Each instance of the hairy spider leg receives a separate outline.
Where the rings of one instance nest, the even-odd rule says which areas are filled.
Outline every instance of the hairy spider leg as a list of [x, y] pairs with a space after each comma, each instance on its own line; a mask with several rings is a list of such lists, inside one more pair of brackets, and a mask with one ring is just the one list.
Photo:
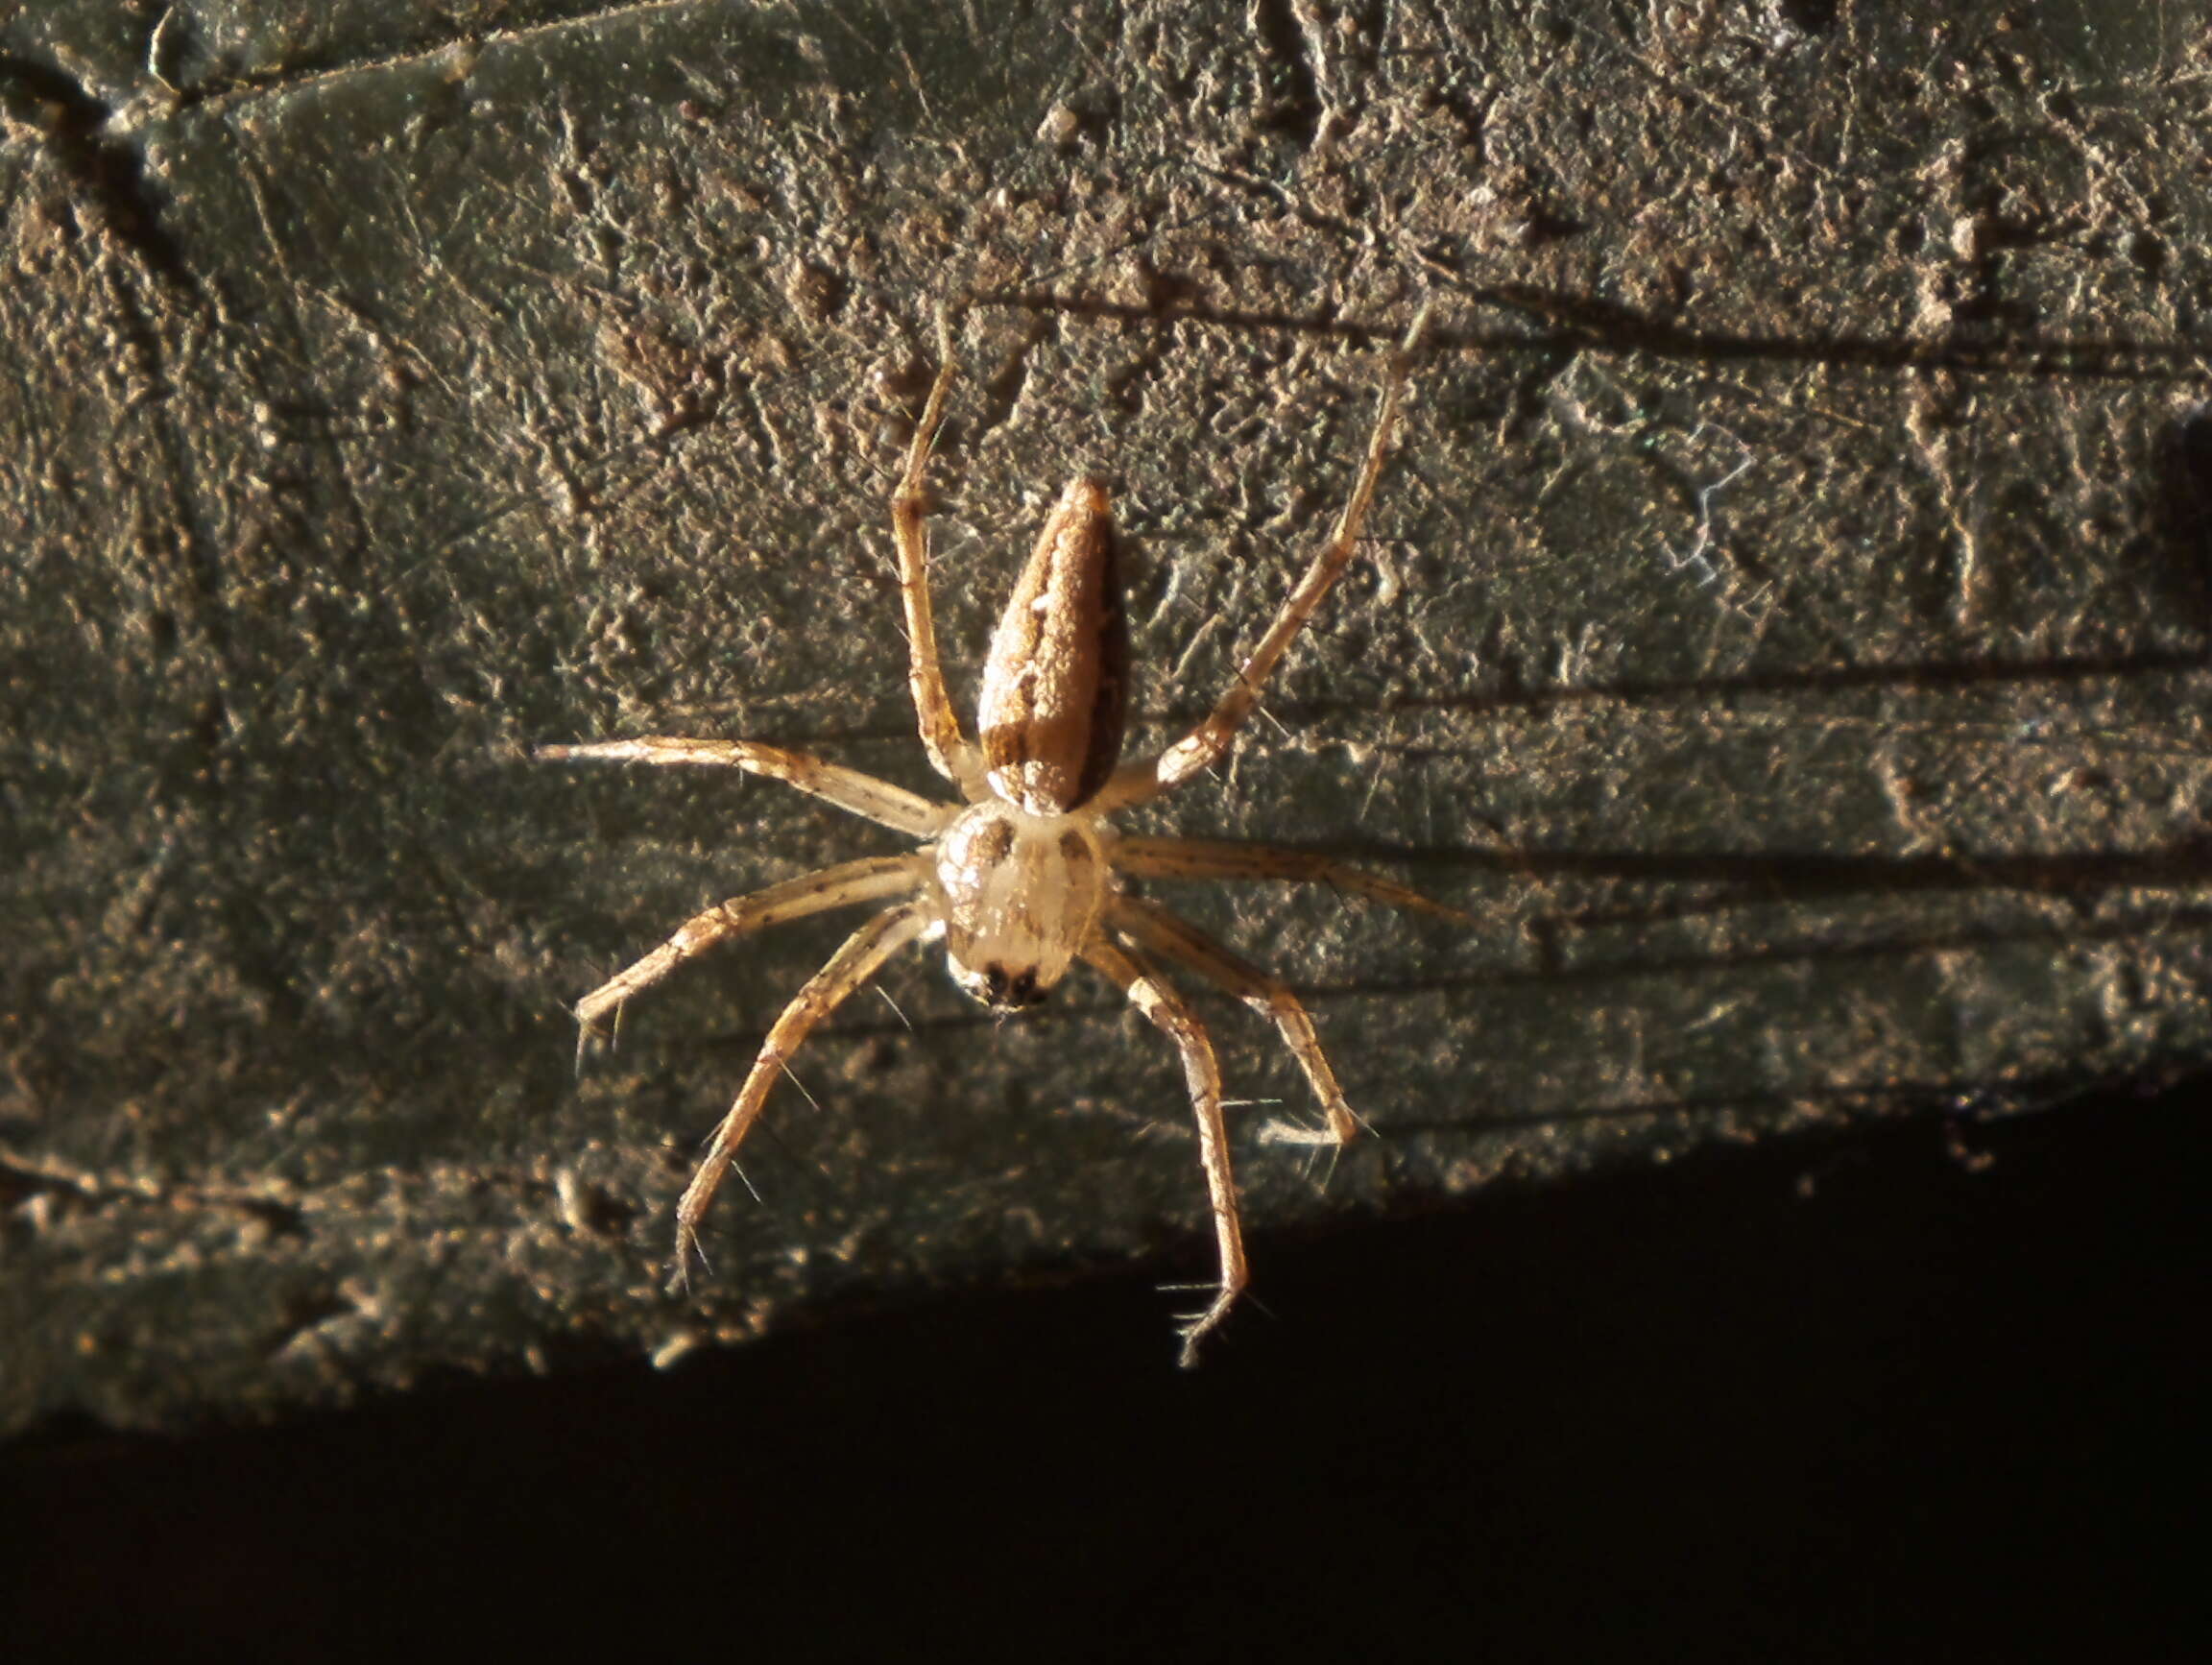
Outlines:
[[1184, 1369], [1195, 1366], [1199, 1342], [1221, 1322], [1249, 1280], [1222, 1102], [1221, 1081], [1217, 1060], [1206, 1028], [1187, 1001], [1133, 952], [1095, 937], [1081, 949], [1081, 957], [1118, 985], [1133, 1005], [1175, 1043], [1180, 1054], [1196, 1119], [1201, 1159], [1214, 1221], [1219, 1268], [1215, 1297], [1204, 1312], [1185, 1317], [1181, 1327], [1183, 1346], [1179, 1362]]
[[624, 740], [538, 748], [538, 760], [561, 761], [589, 760], [636, 761], [661, 765], [694, 764], [733, 767], [783, 783], [859, 816], [917, 837], [934, 837], [957, 813], [957, 807], [939, 804], [860, 771], [805, 754], [750, 741], [651, 736]]
[[579, 1066], [602, 1018], [618, 1010], [627, 1000], [724, 941], [818, 912], [913, 893], [927, 881], [928, 857], [916, 855], [864, 858], [839, 864], [717, 904], [689, 919], [665, 942], [588, 994], [577, 1007]]
[[1463, 924], [1479, 924], [1474, 916], [1369, 871], [1311, 852], [1251, 842], [1183, 837], [1181, 835], [1118, 837], [1109, 850], [1109, 862], [1118, 874], [1148, 878], [1242, 880], [1321, 884], [1402, 910], [1423, 912]]
[[1104, 923], [1137, 947], [1190, 970], [1269, 1019], [1305, 1074], [1328, 1120], [1325, 1133], [1299, 1128], [1288, 1140], [1277, 1132], [1271, 1142], [1343, 1146], [1354, 1140], [1362, 1124], [1347, 1103], [1308, 1012], [1286, 981], [1242, 958], [1169, 910], [1138, 897], [1120, 896], [1110, 905]]
[[677, 1212], [676, 1265], [671, 1287], [685, 1285], [689, 1258], [697, 1252], [697, 1227], [788, 1059], [798, 1050], [814, 1027], [875, 974], [891, 954], [923, 934], [937, 918], [932, 904], [917, 899], [880, 912], [860, 927], [801, 989], [773, 1025], [729, 1112], [713, 1134], [709, 1150], [682, 1195]]
[[900, 587], [909, 648], [909, 683], [921, 738], [932, 766], [974, 803], [988, 796], [978, 747], [965, 736], [949, 694], [936, 638], [928, 575], [927, 492], [924, 476], [949, 392], [957, 374], [952, 312], [940, 319], [941, 365], [909, 446], [902, 475], [892, 501], [892, 521], [900, 567]]
[[1386, 457], [1413, 353], [1426, 330], [1431, 307], [1424, 302], [1393, 359], [1382, 389], [1359, 475], [1329, 543], [1316, 555], [1258, 644], [1245, 659], [1212, 712], [1186, 736], [1151, 759], [1123, 765], [1092, 801], [1098, 810], [1112, 810], [1149, 801], [1214, 764], [1227, 752], [1256, 704], [1272, 670], [1350, 562]]

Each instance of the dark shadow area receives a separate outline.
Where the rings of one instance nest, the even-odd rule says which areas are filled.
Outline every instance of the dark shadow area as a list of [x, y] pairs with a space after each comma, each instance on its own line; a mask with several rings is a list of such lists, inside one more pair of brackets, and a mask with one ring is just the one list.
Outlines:
[[[2128, 339], [2037, 339], [2019, 328], [1990, 341], [1954, 340], [1936, 346], [1901, 337], [1758, 335], [1685, 327], [1600, 298], [1550, 292], [1524, 285], [1478, 284], [1431, 265], [1426, 273], [1441, 292], [1524, 318], [1544, 333], [1467, 326], [1438, 327], [1427, 337], [1431, 351], [1460, 353], [1531, 353], [1562, 358], [1576, 352], [1637, 353], [1706, 364], [1760, 362], [1953, 373], [1965, 375], [2064, 377], [2085, 380], [2167, 382], [2197, 370], [2203, 354], [2196, 345]], [[1233, 328], [1290, 331], [1387, 347], [1395, 338], [1391, 328], [1264, 309], [1184, 305], [1172, 314]], [[1091, 318], [1157, 323], [1162, 314], [1154, 307], [1038, 289], [989, 289], [972, 296], [974, 302]], [[1580, 227], [1559, 225], [1550, 234], [1568, 236]]]
[[638, 1364], [455, 1388], [289, 1425], [152, 1442], [54, 1429], [0, 1465], [0, 1600], [12, 1659], [445, 1657], [485, 1646], [681, 1657], [1134, 1659], [1450, 1657], [1777, 1659], [2078, 1658], [2124, 1614], [2132, 1656], [2179, 1655], [2207, 1639], [2190, 1532], [2203, 1492], [2202, 1195], [2212, 1128], [2203, 1083], [1990, 1123], [1920, 1122], [1615, 1175], [1545, 1195], [1501, 1189], [1448, 1216], [1261, 1246], [1264, 1309], [1242, 1313], [1203, 1370], [1173, 1372], [1166, 1298], [1131, 1279], [844, 1324], [650, 1372]]
[[2170, 424], [2149, 471], [2150, 524], [2142, 543], [2143, 564], [2154, 582], [2163, 584], [2174, 615], [2202, 630], [2212, 618], [2212, 409], [2199, 404]]
[[115, 111], [83, 83], [56, 67], [20, 57], [0, 55], [0, 111], [41, 132], [51, 156], [83, 191], [83, 198], [110, 231], [165, 280], [188, 292], [197, 289], [197, 279], [160, 218], [160, 190], [148, 184], [143, 153], [134, 144], [108, 139], [103, 132]]

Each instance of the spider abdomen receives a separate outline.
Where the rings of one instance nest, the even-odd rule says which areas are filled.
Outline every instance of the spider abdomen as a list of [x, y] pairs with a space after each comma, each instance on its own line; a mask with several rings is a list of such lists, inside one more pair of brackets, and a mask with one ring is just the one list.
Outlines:
[[1124, 731], [1129, 645], [1115, 529], [1105, 490], [1096, 480], [1078, 476], [1066, 487], [1012, 592], [993, 637], [983, 678], [977, 725], [990, 788], [1033, 816], [1058, 816], [1079, 807], [1102, 786], [1118, 761]]

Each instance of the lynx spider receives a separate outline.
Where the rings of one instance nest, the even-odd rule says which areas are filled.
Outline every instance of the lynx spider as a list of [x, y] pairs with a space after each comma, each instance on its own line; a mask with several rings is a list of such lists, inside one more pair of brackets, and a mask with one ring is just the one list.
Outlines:
[[539, 759], [729, 766], [772, 779], [924, 841], [912, 854], [852, 860], [716, 905], [687, 921], [667, 942], [592, 990], [578, 1005], [579, 1051], [626, 1001], [718, 943], [829, 908], [890, 902], [842, 945], [778, 1018], [677, 1209], [677, 1281], [697, 1250], [697, 1227], [784, 1066], [814, 1026], [909, 942], [943, 940], [952, 980], [1000, 1015], [1040, 1002], [1079, 957], [1108, 978], [1177, 1046], [1193, 1105], [1220, 1266], [1212, 1303], [1181, 1322], [1185, 1367], [1249, 1282], [1215, 1055], [1206, 1027], [1154, 962], [1173, 961], [1254, 1007], [1273, 1023], [1325, 1110], [1323, 1129], [1270, 1129], [1270, 1138], [1341, 1147], [1359, 1129], [1303, 1006], [1286, 984], [1119, 883], [1119, 876], [1322, 882], [1397, 907], [1465, 917], [1391, 881], [1307, 852], [1227, 841], [1119, 834], [1106, 818], [1174, 789], [1226, 756], [1275, 666], [1351, 560], [1387, 452], [1410, 363], [1428, 322], [1424, 304], [1388, 365], [1359, 473], [1335, 527], [1207, 718], [1154, 758], [1119, 764], [1129, 651], [1115, 531], [1104, 486], [1080, 474], [1065, 487], [996, 627], [983, 675], [975, 739], [967, 737], [950, 701], [936, 641], [928, 580], [926, 468], [956, 372], [952, 314], [941, 324], [942, 363], [913, 434], [892, 507], [913, 700], [927, 759], [964, 801], [939, 804], [849, 767], [755, 741], [650, 737], [540, 748]]

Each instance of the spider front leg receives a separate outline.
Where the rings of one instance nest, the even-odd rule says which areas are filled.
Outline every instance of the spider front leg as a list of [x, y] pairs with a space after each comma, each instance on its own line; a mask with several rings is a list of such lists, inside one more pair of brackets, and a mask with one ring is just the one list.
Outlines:
[[907, 894], [927, 881], [928, 857], [910, 856], [865, 858], [840, 864], [718, 904], [688, 920], [663, 944], [591, 991], [577, 1006], [579, 1066], [601, 1019], [634, 996], [719, 943], [772, 926], [825, 910]]
[[922, 934], [937, 917], [930, 904], [916, 900], [878, 914], [853, 934], [789, 1003], [771, 1029], [732, 1107], [716, 1130], [709, 1151], [679, 1201], [674, 1288], [686, 1282], [689, 1256], [697, 1252], [697, 1226], [732, 1165], [738, 1148], [762, 1109], [772, 1086], [812, 1029], [877, 972], [891, 954]]
[[1264, 1136], [1274, 1143], [1327, 1145], [1341, 1148], [1356, 1137], [1361, 1124], [1345, 1099], [1306, 1008], [1285, 981], [1242, 959], [1195, 927], [1150, 902], [1125, 895], [1117, 898], [1108, 910], [1106, 924], [1146, 951], [1173, 960], [1203, 977], [1270, 1020], [1305, 1074], [1327, 1118], [1326, 1131], [1314, 1132], [1288, 1122], [1272, 1122]]
[[926, 464], [957, 368], [952, 336], [953, 316], [949, 313], [940, 323], [941, 366], [911, 440], [902, 479], [892, 502], [893, 526], [900, 566], [900, 585], [909, 648], [909, 684], [922, 741], [933, 767], [973, 801], [980, 801], [985, 789], [976, 747], [964, 736], [948, 692], [935, 634], [928, 572]]
[[1202, 1165], [1207, 1178], [1219, 1259], [1219, 1278], [1215, 1298], [1205, 1311], [1188, 1318], [1180, 1329], [1184, 1343], [1179, 1362], [1185, 1369], [1195, 1365], [1198, 1343], [1221, 1322], [1249, 1280], [1224, 1116], [1218, 1064], [1206, 1029], [1185, 999], [1131, 953], [1099, 937], [1084, 945], [1082, 957], [1115, 982], [1141, 1013], [1172, 1039], [1179, 1050], [1196, 1118]]
[[1431, 307], [1423, 303], [1388, 368], [1359, 474], [1329, 542], [1315, 557], [1260, 641], [1240, 664], [1232, 683], [1210, 714], [1188, 735], [1154, 758], [1119, 769], [1093, 801], [1101, 812], [1149, 801], [1214, 764], [1228, 750], [1250, 714], [1275, 666], [1344, 570], [1356, 550], [1363, 522], [1385, 462], [1412, 354], [1426, 329]]

